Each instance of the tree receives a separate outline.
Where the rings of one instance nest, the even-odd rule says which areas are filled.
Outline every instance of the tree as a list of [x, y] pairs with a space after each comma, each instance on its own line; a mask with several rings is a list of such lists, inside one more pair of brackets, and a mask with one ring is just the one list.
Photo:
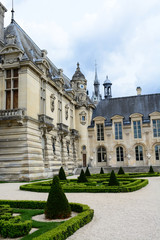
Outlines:
[[119, 175], [124, 174], [125, 174], [125, 173], [122, 167], [120, 167], [118, 173]]
[[149, 169], [149, 173], [152, 173], [150, 174], [154, 173], [154, 171], [152, 165], [151, 165]]
[[91, 176], [90, 172], [88, 167], [87, 166], [85, 173], [86, 176]]
[[104, 174], [104, 171], [102, 167], [101, 166], [100, 174]]
[[66, 180], [66, 176], [63, 168], [62, 166], [59, 171], [59, 175], [58, 175], [60, 180]]
[[78, 176], [78, 180], [79, 184], [81, 182], [88, 182], [88, 181], [84, 172], [82, 168], [79, 178]]
[[48, 219], [61, 219], [70, 217], [71, 213], [71, 208], [65, 194], [64, 193], [60, 184], [58, 176], [54, 176], [56, 177], [53, 177], [53, 181], [51, 187], [48, 197], [45, 209], [45, 217]]
[[109, 181], [109, 184], [107, 185], [112, 186], [119, 186], [119, 181], [118, 181], [114, 172], [114, 170], [112, 170]]

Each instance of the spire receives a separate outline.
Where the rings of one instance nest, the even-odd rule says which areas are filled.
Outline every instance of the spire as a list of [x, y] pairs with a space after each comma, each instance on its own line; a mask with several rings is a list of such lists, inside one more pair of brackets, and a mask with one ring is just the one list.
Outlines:
[[95, 76], [94, 85], [97, 84], [99, 84], [97, 72], [97, 64], [95, 60]]
[[11, 23], [15, 22], [14, 21], [14, 14], [15, 10], [14, 12], [13, 0], [12, 1], [12, 7], [11, 14], [12, 12]]

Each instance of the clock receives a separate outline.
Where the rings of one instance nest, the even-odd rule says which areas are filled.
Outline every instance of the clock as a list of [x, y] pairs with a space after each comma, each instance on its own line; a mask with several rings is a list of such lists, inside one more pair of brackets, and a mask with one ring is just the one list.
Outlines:
[[84, 85], [82, 84], [80, 84], [80, 88], [83, 89], [84, 87]]

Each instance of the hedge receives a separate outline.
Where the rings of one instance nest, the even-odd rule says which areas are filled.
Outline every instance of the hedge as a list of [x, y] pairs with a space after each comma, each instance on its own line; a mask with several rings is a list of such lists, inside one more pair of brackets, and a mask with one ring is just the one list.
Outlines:
[[[66, 221], [59, 226], [35, 238], [32, 239], [35, 240], [63, 240], [65, 239], [74, 233], [74, 232], [88, 223], [92, 220], [94, 214], [94, 210], [90, 209], [89, 206], [77, 203], [70, 203], [71, 209], [71, 210], [79, 213], [78, 215]], [[26, 208], [35, 209], [35, 208], [44, 209], [47, 202], [43, 201], [37, 201], [19, 200], [15, 200], [17, 201], [11, 200], [0, 200], [0, 204], [8, 204], [12, 207], [17, 208], [28, 209]]]
[[[102, 184], [99, 186], [94, 186], [95, 184], [95, 179], [94, 177], [93, 185], [91, 179], [89, 179], [89, 182], [85, 185], [81, 184], [75, 185], [71, 183], [72, 184], [64, 184], [62, 185], [64, 192], [90, 192], [94, 193], [111, 192], [124, 192], [135, 191], [147, 185], [149, 180], [141, 179], [125, 178], [123, 175], [123, 177], [119, 178], [118, 177], [119, 181], [124, 181], [124, 185], [120, 184], [120, 186], [107, 186], [107, 180], [110, 180], [107, 178], [97, 179], [96, 182]], [[23, 185], [19, 188], [22, 190], [30, 191], [43, 192], [48, 192], [50, 188], [50, 186], [47, 186], [37, 185], [37, 183], [33, 183], [35, 184], [29, 184]], [[101, 183], [104, 182], [105, 184]], [[144, 181], [144, 184], [140, 184], [143, 183]], [[138, 186], [140, 185], [141, 187]]]

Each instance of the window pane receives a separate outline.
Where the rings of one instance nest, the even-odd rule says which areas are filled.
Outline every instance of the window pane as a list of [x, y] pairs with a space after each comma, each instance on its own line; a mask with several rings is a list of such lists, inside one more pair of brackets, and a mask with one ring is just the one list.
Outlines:
[[6, 109], [11, 109], [11, 91], [6, 91]]
[[11, 79], [7, 80], [6, 81], [6, 89], [10, 89], [11, 87]]
[[6, 76], [7, 78], [11, 78], [11, 70], [7, 70], [6, 72]]
[[13, 88], [18, 88], [18, 78], [17, 78], [13, 80]]
[[13, 69], [13, 77], [18, 77], [18, 69]]
[[14, 110], [16, 108], [18, 108], [18, 90], [14, 90], [13, 93], [13, 106]]

